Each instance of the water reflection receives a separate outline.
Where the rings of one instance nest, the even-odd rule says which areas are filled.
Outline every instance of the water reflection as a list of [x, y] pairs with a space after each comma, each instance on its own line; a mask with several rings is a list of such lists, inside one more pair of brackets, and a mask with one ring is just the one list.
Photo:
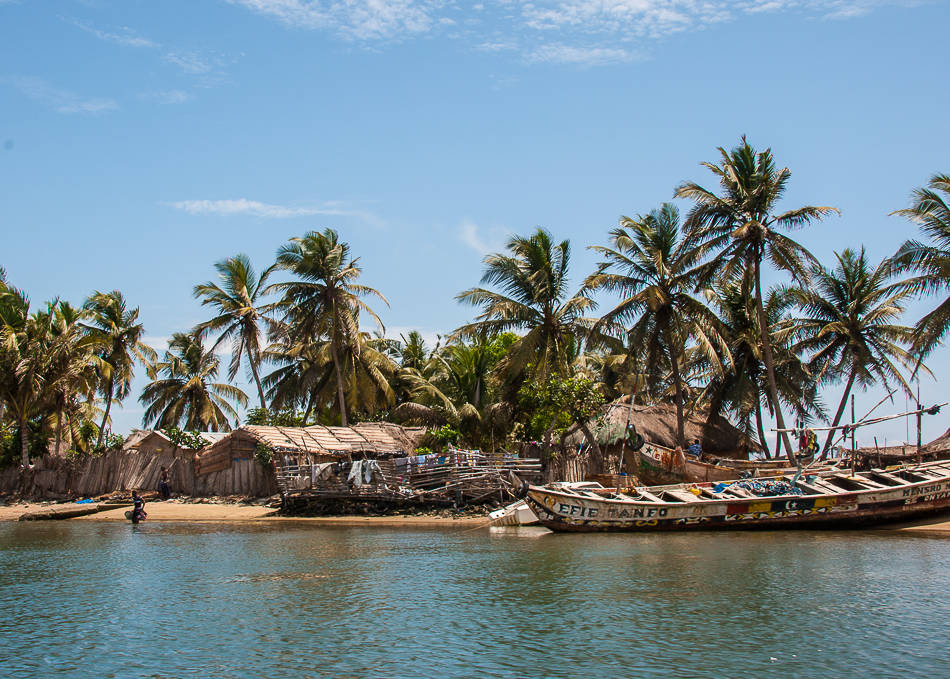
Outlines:
[[950, 668], [945, 660], [949, 541], [877, 533], [758, 533], [624, 536], [552, 535], [536, 529], [461, 531], [324, 528], [310, 525], [120, 524], [65, 523], [0, 524], [0, 676], [33, 677], [292, 677], [309, 676], [464, 677], [689, 676], [704, 677], [817, 676], [854, 677], [891, 672], [946, 676]]

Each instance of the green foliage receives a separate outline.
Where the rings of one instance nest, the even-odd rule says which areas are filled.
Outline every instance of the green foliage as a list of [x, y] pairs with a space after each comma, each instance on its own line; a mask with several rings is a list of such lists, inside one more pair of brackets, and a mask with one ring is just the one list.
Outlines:
[[[0, 468], [19, 464], [21, 460], [21, 446], [20, 429], [12, 422], [0, 423]], [[35, 458], [47, 453], [48, 430], [38, 421], [31, 421], [27, 423], [28, 431], [28, 445], [30, 457]]]
[[255, 448], [255, 457], [257, 461], [261, 466], [266, 468], [272, 465], [273, 461], [273, 449], [269, 446], [263, 443], [258, 443]]
[[432, 449], [428, 447], [423, 446], [415, 449], [415, 455], [420, 456], [434, 453]]
[[455, 444], [460, 436], [459, 432], [454, 429], [449, 425], [444, 425], [429, 432], [437, 441], [443, 444]]
[[249, 410], [245, 419], [245, 423], [249, 425], [264, 426], [272, 426], [295, 427], [305, 426], [303, 413], [295, 409], [290, 408], [274, 411], [264, 408], [257, 407]]
[[543, 438], [546, 433], [560, 434], [575, 423], [587, 421], [598, 415], [604, 403], [604, 398], [593, 382], [585, 378], [570, 377], [566, 378], [559, 375], [553, 375], [545, 380], [534, 380], [524, 383], [518, 393], [519, 404], [523, 411], [524, 437], [536, 440]]
[[203, 448], [208, 445], [204, 438], [196, 431], [189, 432], [180, 430], [176, 427], [170, 427], [161, 431], [178, 447], [196, 450]]

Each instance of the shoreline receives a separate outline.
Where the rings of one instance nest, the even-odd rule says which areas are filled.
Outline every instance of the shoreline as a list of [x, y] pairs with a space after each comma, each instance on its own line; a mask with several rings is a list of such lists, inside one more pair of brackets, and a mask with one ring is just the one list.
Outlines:
[[[344, 515], [311, 517], [299, 516], [279, 516], [276, 509], [268, 506], [233, 502], [197, 503], [171, 500], [166, 502], [154, 501], [147, 503], [148, 523], [167, 522], [206, 523], [306, 524], [345, 527], [427, 527], [471, 529], [490, 526], [487, 515], [469, 516], [397, 515], [373, 516]], [[909, 524], [905, 523], [871, 527], [870, 530], [950, 535], [950, 514]], [[70, 503], [21, 503], [0, 505], [0, 523], [15, 522], [25, 513], [54, 508], [69, 507]], [[73, 521], [128, 522], [125, 516], [128, 506], [120, 506], [95, 513], [61, 520]]]
[[[352, 515], [311, 517], [279, 516], [276, 509], [269, 506], [238, 503], [199, 503], [172, 501], [148, 501], [145, 508], [148, 515], [147, 523], [162, 522], [228, 523], [251, 522], [264, 524], [299, 523], [340, 526], [421, 527], [452, 527], [471, 528], [489, 524], [486, 515], [458, 517], [401, 515], [373, 516], [362, 516]], [[17, 522], [22, 514], [56, 507], [66, 507], [71, 503], [53, 504], [37, 503], [0, 504], [0, 522]], [[59, 520], [76, 521], [126, 522], [125, 513], [130, 507], [122, 506], [87, 515]]]

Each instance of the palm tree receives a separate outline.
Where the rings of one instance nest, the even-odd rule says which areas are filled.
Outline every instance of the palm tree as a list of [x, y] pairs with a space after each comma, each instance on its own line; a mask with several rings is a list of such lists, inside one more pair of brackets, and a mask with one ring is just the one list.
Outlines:
[[[695, 400], [708, 408], [710, 417], [720, 415], [725, 411], [732, 413], [743, 431], [750, 436], [754, 433], [767, 459], [771, 456], [764, 428], [762, 407], [771, 408], [762, 351], [761, 335], [754, 302], [743, 291], [741, 283], [733, 281], [718, 286], [706, 293], [724, 327], [723, 335], [727, 340], [732, 360], [727, 364], [723, 358], [724, 371], [716, 364], [710, 365], [703, 356], [694, 355], [693, 370], [699, 383], [706, 384]], [[817, 393], [817, 385], [791, 341], [788, 313], [794, 304], [786, 288], [774, 288], [766, 292], [764, 306], [769, 328], [782, 328], [771, 334], [775, 375], [779, 396], [785, 403], [793, 406], [802, 419], [813, 419], [822, 415], [823, 407]]]
[[721, 325], [715, 315], [701, 301], [690, 294], [697, 281], [697, 250], [679, 238], [679, 213], [671, 203], [665, 203], [658, 209], [634, 219], [623, 217], [618, 228], [610, 232], [611, 247], [591, 246], [606, 259], [584, 283], [589, 290], [601, 289], [620, 295], [621, 301], [601, 319], [595, 328], [612, 328], [615, 335], [626, 336], [628, 345], [643, 348], [643, 363], [655, 370], [668, 365], [673, 381], [677, 420], [677, 443], [685, 446], [684, 425], [685, 393], [681, 361], [690, 343], [695, 342], [713, 361], [718, 363], [717, 349], [728, 356], [729, 350], [720, 333]]
[[3, 403], [5, 412], [14, 420], [20, 430], [21, 444], [21, 461], [24, 466], [29, 465], [29, 447], [27, 423], [39, 410], [44, 398], [44, 374], [46, 367], [47, 351], [44, 345], [48, 339], [47, 326], [39, 315], [30, 315], [30, 302], [24, 293], [5, 284], [0, 291], [0, 399]]
[[138, 323], [139, 308], [129, 309], [122, 293], [116, 290], [106, 293], [96, 291], [86, 302], [84, 307], [89, 313], [89, 321], [82, 326], [99, 347], [99, 355], [102, 360], [101, 381], [100, 390], [105, 400], [105, 408], [98, 436], [96, 447], [102, 446], [113, 400], [122, 400], [130, 393], [135, 361], [147, 364], [156, 360], [157, 353], [142, 341], [145, 332], [143, 324]]
[[[806, 225], [838, 210], [832, 207], [805, 206], [777, 214], [772, 214], [786, 189], [791, 174], [788, 168], [777, 169], [770, 148], [758, 153], [743, 136], [739, 144], [730, 152], [719, 146], [720, 164], [702, 163], [719, 179], [721, 191], [719, 195], [693, 182], [684, 182], [675, 191], [675, 197], [691, 199], [695, 202], [684, 225], [688, 240], [696, 245], [701, 255], [713, 254], [707, 266], [707, 277], [717, 276], [724, 280], [742, 278], [745, 292], [751, 292], [756, 306], [768, 387], [768, 393], [779, 430], [785, 428], [775, 375], [775, 366], [761, 286], [761, 264], [766, 257], [777, 269], [789, 272], [795, 280], [805, 281], [815, 258], [802, 246], [781, 232]], [[794, 453], [787, 434], [782, 436], [789, 458], [794, 462]]]
[[479, 335], [493, 336], [509, 331], [524, 332], [523, 336], [512, 345], [499, 368], [505, 376], [507, 384], [515, 391], [530, 372], [542, 378], [554, 373], [567, 374], [571, 361], [579, 352], [583, 313], [595, 307], [595, 303], [582, 291], [568, 297], [570, 253], [569, 240], [555, 243], [547, 230], [539, 228], [530, 237], [514, 236], [505, 244], [509, 254], [494, 253], [484, 258], [485, 270], [480, 283], [495, 286], [499, 291], [478, 287], [461, 292], [455, 299], [482, 309], [476, 320], [455, 330], [452, 340]]
[[[831, 425], [835, 428], [839, 423], [855, 382], [865, 388], [877, 382], [887, 385], [895, 380], [909, 395], [912, 391], [899, 366], [913, 371], [914, 359], [901, 345], [910, 345], [914, 339], [914, 329], [897, 323], [904, 311], [904, 301], [912, 292], [904, 283], [889, 283], [891, 264], [887, 259], [871, 269], [863, 247], [859, 253], [847, 249], [836, 255], [837, 265], [832, 271], [818, 266], [813, 274], [811, 287], [790, 290], [805, 315], [792, 320], [792, 325], [800, 341], [799, 348], [812, 353], [810, 363], [817, 380], [837, 381], [847, 374], [846, 385]], [[826, 455], [831, 445], [835, 431], [831, 430], [822, 450], [822, 456]]]
[[362, 344], [360, 340], [359, 315], [361, 311], [371, 316], [382, 330], [383, 325], [378, 316], [361, 298], [368, 296], [376, 297], [388, 305], [386, 299], [376, 289], [356, 283], [361, 273], [357, 258], [351, 258], [348, 244], [340, 241], [337, 232], [328, 228], [321, 232], [310, 232], [299, 238], [293, 238], [278, 250], [276, 266], [296, 276], [296, 280], [276, 284], [270, 288], [283, 293], [279, 306], [284, 312], [284, 318], [292, 343], [312, 343], [324, 337], [328, 340], [327, 348], [333, 363], [340, 419], [343, 426], [348, 425], [342, 353], [346, 353], [354, 360], [358, 359]]
[[190, 333], [175, 333], [161, 361], [153, 367], [154, 380], [144, 388], [139, 400], [146, 408], [143, 418], [143, 425], [159, 428], [178, 427], [184, 430], [225, 431], [230, 429], [229, 419], [237, 420], [238, 414], [232, 402], [245, 406], [248, 400], [247, 395], [234, 385], [212, 382], [218, 375], [220, 362], [213, 352], [204, 350], [200, 332], [194, 330]]
[[[950, 174], [934, 174], [926, 187], [914, 190], [912, 207], [894, 212], [917, 223], [924, 234], [930, 237], [932, 244], [926, 244], [916, 240], [906, 240], [893, 259], [898, 269], [914, 271], [918, 274], [904, 284], [917, 292], [935, 294], [950, 291], [950, 190]], [[916, 336], [912, 349], [922, 359], [942, 340], [950, 326], [950, 295], [933, 310], [918, 321], [915, 328]]]
[[231, 341], [231, 359], [228, 376], [229, 380], [234, 380], [240, 368], [242, 357], [246, 356], [258, 392], [261, 408], [267, 408], [264, 391], [259, 375], [259, 365], [261, 361], [263, 335], [261, 325], [269, 306], [260, 304], [266, 280], [273, 267], [267, 269], [258, 277], [247, 255], [239, 254], [233, 257], [217, 262], [214, 266], [218, 272], [221, 285], [209, 281], [194, 288], [194, 296], [201, 300], [203, 306], [211, 306], [215, 312], [215, 317], [196, 326], [201, 333], [220, 333], [212, 348], [213, 352], [225, 341]]

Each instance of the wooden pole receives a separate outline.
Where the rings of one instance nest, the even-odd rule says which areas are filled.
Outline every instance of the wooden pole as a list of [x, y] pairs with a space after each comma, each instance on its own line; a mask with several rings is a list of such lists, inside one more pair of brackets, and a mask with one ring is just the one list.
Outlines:
[[917, 413], [916, 417], [917, 431], [917, 461], [919, 465], [922, 461], [922, 437], [921, 433], [922, 415], [920, 407], [920, 399], [919, 378], [918, 376], [917, 385]]
[[852, 427], [851, 432], [851, 476], [854, 476], [854, 467], [855, 459], [858, 455], [858, 450], [854, 442], [854, 394], [851, 394], [851, 423]]

